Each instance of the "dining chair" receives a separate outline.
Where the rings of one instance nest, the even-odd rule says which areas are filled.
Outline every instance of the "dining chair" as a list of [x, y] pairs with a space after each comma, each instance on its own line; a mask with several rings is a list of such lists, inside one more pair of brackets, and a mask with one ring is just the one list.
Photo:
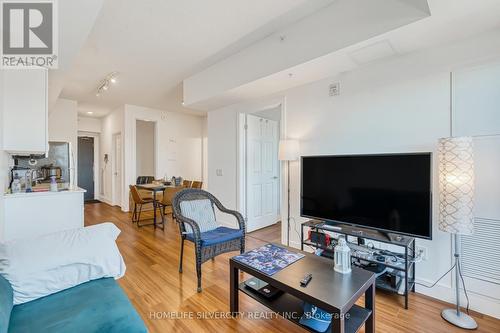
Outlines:
[[[174, 196], [172, 203], [172, 208], [179, 226], [181, 238], [179, 272], [182, 273], [184, 241], [187, 240], [193, 242], [195, 246], [197, 281], [197, 291], [201, 293], [201, 264], [223, 253], [234, 251], [244, 252], [245, 248], [245, 238], [246, 228], [244, 218], [239, 212], [225, 208], [217, 198], [210, 193], [206, 191], [198, 189], [183, 189]], [[231, 215], [237, 220], [238, 228], [231, 228], [218, 226], [215, 216], [215, 206], [220, 212]]]
[[[137, 224], [138, 227], [141, 227], [145, 225], [140, 225], [140, 218], [143, 206], [143, 205], [148, 204], [153, 204], [153, 199], [149, 197], [143, 197], [139, 192], [136, 186], [134, 185], [130, 185], [129, 187], [134, 207], [132, 215], [132, 222]], [[157, 207], [153, 207], [154, 210]], [[163, 214], [162, 216], [162, 221], [163, 219]]]
[[203, 182], [199, 181], [193, 181], [191, 187], [192, 188], [198, 189], [202, 189]]
[[186, 188], [190, 188], [192, 184], [192, 181], [190, 180], [183, 180], [183, 181], [182, 185]]
[[162, 199], [159, 203], [161, 206], [163, 215], [173, 214], [172, 215], [172, 219], [175, 220], [175, 214], [173, 213], [172, 202], [174, 196], [180, 191], [184, 189], [185, 188], [180, 186], [178, 187], [167, 187], [164, 192], [163, 195]]
[[149, 184], [153, 182], [154, 178], [153, 176], [138, 176], [136, 180], [136, 184], [140, 185], [145, 184]]

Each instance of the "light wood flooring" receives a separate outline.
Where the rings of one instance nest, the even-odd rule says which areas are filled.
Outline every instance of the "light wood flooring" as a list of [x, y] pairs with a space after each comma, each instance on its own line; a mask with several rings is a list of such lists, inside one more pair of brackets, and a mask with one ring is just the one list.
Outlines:
[[[293, 333], [306, 331], [282, 318], [260, 318], [260, 313], [268, 310], [245, 295], [240, 293], [240, 311], [253, 314], [254, 318], [225, 318], [229, 308], [229, 271], [228, 258], [235, 254], [231, 253], [219, 256], [213, 261], [209, 261], [202, 265], [202, 293], [196, 293], [196, 280], [194, 252], [191, 242], [186, 242], [183, 273], [178, 273], [179, 248], [179, 232], [176, 224], [169, 220], [164, 231], [150, 227], [138, 228], [131, 223], [129, 215], [116, 208], [103, 203], [85, 204], [85, 225], [91, 225], [107, 221], [115, 223], [122, 231], [117, 242], [127, 266], [126, 275], [118, 281], [129, 297], [151, 332], [282, 332]], [[405, 310], [402, 306], [404, 298], [377, 291], [376, 302], [377, 315], [376, 320], [377, 332], [384, 333], [402, 332], [427, 333], [445, 333], [465, 332], [441, 320], [440, 310], [449, 306], [444, 303], [418, 294], [412, 294], [410, 298], [410, 310]], [[250, 234], [247, 238], [247, 250], [270, 241], [279, 242], [280, 230], [279, 226], [273, 226]], [[473, 315], [479, 324], [477, 332], [500, 333], [500, 320], [474, 313]], [[211, 319], [211, 314], [220, 317]]]

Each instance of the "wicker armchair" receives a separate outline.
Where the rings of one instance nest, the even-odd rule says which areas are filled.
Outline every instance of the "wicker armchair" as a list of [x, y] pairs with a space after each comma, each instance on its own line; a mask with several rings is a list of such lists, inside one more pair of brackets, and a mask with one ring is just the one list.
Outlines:
[[[198, 189], [184, 189], [176, 194], [172, 201], [173, 211], [179, 226], [181, 237], [181, 242], [179, 272], [182, 273], [183, 254], [184, 242], [186, 240], [193, 242], [195, 246], [196, 262], [196, 268], [198, 283], [198, 292], [202, 292], [201, 283], [201, 265], [208, 260], [214, 258], [220, 254], [233, 251], [239, 251], [243, 253], [245, 249], [245, 236], [246, 228], [244, 220], [242, 216], [239, 212], [227, 209], [222, 205], [218, 199], [208, 192]], [[200, 232], [200, 224], [184, 215], [181, 208], [181, 203], [185, 201], [202, 200], [207, 198], [210, 202], [212, 210], [215, 216], [215, 206], [220, 211], [235, 217], [239, 225], [239, 229], [233, 229], [225, 227], [218, 227], [212, 230], [204, 232]], [[186, 225], [190, 226], [187, 232]]]

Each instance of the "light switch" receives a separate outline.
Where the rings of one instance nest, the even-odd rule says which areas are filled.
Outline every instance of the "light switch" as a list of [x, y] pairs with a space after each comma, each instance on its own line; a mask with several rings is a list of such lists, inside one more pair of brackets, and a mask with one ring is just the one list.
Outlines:
[[222, 169], [216, 169], [216, 175], [218, 176], [222, 176], [223, 174]]

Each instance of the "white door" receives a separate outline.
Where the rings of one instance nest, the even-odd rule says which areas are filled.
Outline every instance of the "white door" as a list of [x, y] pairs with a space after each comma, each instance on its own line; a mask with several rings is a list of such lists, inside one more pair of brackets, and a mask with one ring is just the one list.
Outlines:
[[278, 198], [279, 194], [278, 189], [279, 185], [278, 168], [278, 151], [279, 129], [278, 122], [251, 115], [247, 115], [247, 208], [248, 230], [251, 231], [271, 225], [279, 221]]
[[121, 198], [122, 190], [122, 149], [121, 134], [115, 134], [113, 138], [113, 153], [114, 157], [113, 162], [113, 173], [112, 177], [113, 181], [113, 205], [121, 206], [122, 202]]

